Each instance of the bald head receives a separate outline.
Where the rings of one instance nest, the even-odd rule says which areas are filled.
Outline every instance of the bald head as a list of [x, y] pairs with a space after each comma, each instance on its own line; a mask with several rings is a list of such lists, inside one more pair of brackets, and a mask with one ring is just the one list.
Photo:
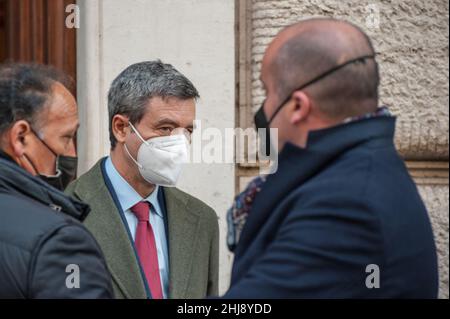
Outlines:
[[[333, 68], [348, 61], [362, 56], [373, 55], [374, 51], [369, 38], [357, 27], [349, 23], [332, 19], [309, 19], [288, 27], [278, 34], [267, 50], [263, 60], [262, 79], [265, 84], [276, 92], [280, 103], [294, 91], [304, 84]], [[317, 107], [329, 118], [338, 119], [361, 114], [375, 110], [377, 106], [379, 77], [376, 63], [374, 59], [367, 59], [360, 62], [350, 64], [334, 72], [304, 89], [314, 101]]]

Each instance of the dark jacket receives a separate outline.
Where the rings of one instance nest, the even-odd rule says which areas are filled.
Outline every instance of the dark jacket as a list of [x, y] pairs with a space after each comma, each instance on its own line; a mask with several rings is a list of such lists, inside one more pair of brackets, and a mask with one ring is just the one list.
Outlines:
[[[256, 197], [236, 250], [230, 290], [224, 297], [229, 298], [436, 298], [438, 289], [437, 259], [433, 235], [426, 209], [402, 160], [397, 153], [393, 141], [395, 126], [395, 117], [380, 117], [355, 122], [313, 132], [309, 136], [307, 148], [302, 149], [288, 143], [280, 153], [278, 171], [269, 177]], [[376, 281], [375, 276], [379, 274], [379, 288], [370, 288]], [[370, 267], [373, 263], [378, 267], [379, 272]]]
[[[10, 159], [7, 155], [0, 151], [0, 298], [113, 298], [109, 274], [101, 250], [93, 237], [80, 222], [85, 218], [89, 211], [89, 207], [68, 197], [39, 179], [29, 174]], [[76, 287], [79, 273], [79, 288]]]

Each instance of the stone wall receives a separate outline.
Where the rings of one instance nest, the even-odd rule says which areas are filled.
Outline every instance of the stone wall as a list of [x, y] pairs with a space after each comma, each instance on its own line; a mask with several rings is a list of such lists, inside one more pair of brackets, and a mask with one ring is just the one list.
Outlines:
[[[240, 105], [245, 104], [253, 111], [259, 106], [265, 97], [259, 79], [261, 61], [266, 47], [277, 33], [286, 26], [306, 18], [324, 16], [344, 19], [359, 25], [372, 38], [380, 66], [381, 80], [380, 103], [388, 105], [393, 113], [399, 117], [396, 136], [396, 145], [405, 160], [411, 163], [410, 167], [415, 167], [412, 173], [429, 210], [439, 254], [440, 286], [440, 298], [449, 298], [448, 281], [448, 252], [449, 248], [448, 231], [449, 224], [448, 217], [449, 200], [448, 171], [449, 84], [448, 79], [449, 70], [448, 59], [448, 4], [446, 0], [429, 1], [407, 0], [352, 1], [346, 0], [247, 0], [250, 23], [246, 30], [246, 38], [240, 40], [241, 46], [248, 42], [249, 76], [247, 87], [251, 87], [250, 101], [240, 101]], [[252, 173], [250, 168], [241, 167], [237, 185], [242, 188]], [[251, 117], [240, 114], [240, 126], [250, 126]]]

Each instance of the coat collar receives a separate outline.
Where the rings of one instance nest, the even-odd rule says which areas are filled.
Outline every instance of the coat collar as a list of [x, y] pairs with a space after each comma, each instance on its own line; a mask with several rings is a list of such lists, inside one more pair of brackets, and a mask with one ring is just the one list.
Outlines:
[[280, 152], [278, 160], [278, 171], [268, 177], [254, 201], [247, 221], [242, 232], [240, 240], [235, 252], [236, 257], [240, 256], [259, 230], [268, 216], [285, 197], [293, 190], [304, 183], [333, 162], [341, 155], [365, 143], [393, 143], [396, 117], [377, 117], [338, 125], [330, 128], [314, 131], [309, 134], [307, 148], [301, 148], [289, 143]]
[[62, 192], [51, 186], [42, 180], [30, 174], [14, 162], [7, 154], [0, 150], [0, 191], [30, 198], [56, 211], [60, 211], [80, 221], [83, 221], [89, 213], [90, 209], [88, 205], [69, 197]]
[[187, 289], [190, 281], [190, 275], [192, 267], [194, 267], [194, 252], [196, 248], [197, 235], [200, 229], [200, 221], [199, 214], [195, 211], [191, 210], [188, 198], [184, 196], [180, 196], [181, 194], [177, 189], [171, 188], [163, 188], [165, 196], [165, 200], [167, 207], [169, 246], [169, 252], [170, 266], [169, 280], [170, 284], [169, 291], [170, 298], [177, 299], [183, 299], [187, 298], [188, 293]]

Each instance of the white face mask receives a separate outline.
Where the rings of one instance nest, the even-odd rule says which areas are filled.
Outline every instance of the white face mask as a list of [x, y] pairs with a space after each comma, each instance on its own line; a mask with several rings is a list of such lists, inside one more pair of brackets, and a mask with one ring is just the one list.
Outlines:
[[188, 161], [188, 152], [189, 144], [188, 140], [184, 134], [156, 137], [149, 139], [146, 142], [130, 122], [131, 127], [137, 135], [143, 142], [138, 150], [137, 161], [132, 157], [125, 143], [125, 149], [130, 157], [138, 167], [140, 173], [145, 180], [151, 184], [169, 187], [175, 186], [181, 172], [183, 164]]

